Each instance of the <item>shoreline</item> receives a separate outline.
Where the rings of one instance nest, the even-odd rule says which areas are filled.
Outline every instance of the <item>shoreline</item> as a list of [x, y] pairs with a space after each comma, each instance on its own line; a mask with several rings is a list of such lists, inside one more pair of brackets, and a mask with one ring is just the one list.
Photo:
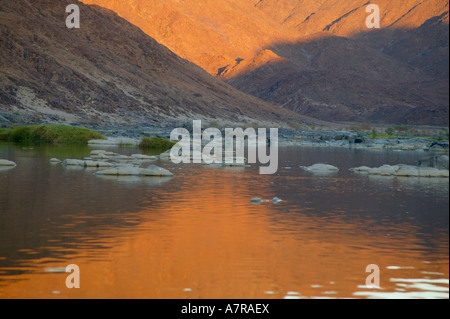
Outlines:
[[[294, 131], [282, 129], [279, 133], [278, 142], [279, 146], [297, 146], [310, 147], [331, 148], [335, 147], [340, 148], [355, 149], [413, 151], [426, 152], [449, 153], [449, 141], [436, 138], [424, 137], [395, 137], [387, 139], [382, 138], [376, 139], [372, 139], [362, 136], [356, 132], [346, 131]], [[137, 145], [143, 137], [160, 137], [170, 139], [170, 130], [160, 128], [154, 129], [147, 130], [137, 129], [116, 129], [98, 130], [108, 138], [108, 140], [97, 140], [89, 141], [89, 145]]]

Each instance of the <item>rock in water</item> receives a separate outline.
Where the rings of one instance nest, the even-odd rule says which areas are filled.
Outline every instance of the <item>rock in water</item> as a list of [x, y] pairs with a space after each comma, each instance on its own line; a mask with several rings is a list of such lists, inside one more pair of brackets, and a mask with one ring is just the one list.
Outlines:
[[101, 154], [102, 153], [106, 153], [106, 150], [92, 150], [90, 153], [91, 156], [97, 156]]
[[45, 267], [44, 270], [45, 272], [52, 273], [65, 273], [66, 271], [66, 267]]
[[60, 160], [56, 158], [51, 158], [49, 161], [50, 163], [55, 164], [61, 163], [61, 160]]
[[397, 170], [398, 170], [398, 167], [389, 165], [383, 165], [383, 166], [376, 168], [372, 168], [368, 170], [368, 173], [371, 175], [375, 175], [390, 176], [395, 175]]
[[368, 168], [365, 166], [350, 169], [351, 171], [358, 172], [366, 172], [370, 175], [390, 176], [411, 177], [449, 177], [449, 171], [446, 169], [440, 169], [432, 167], [428, 167], [424, 166], [423, 167], [400, 164], [396, 165], [384, 165], [380, 167], [374, 168]]
[[13, 166], [17, 166], [17, 164], [15, 162], [3, 159], [0, 159], [0, 166], [9, 166], [9, 167]]
[[145, 168], [125, 167], [115, 168], [99, 171], [94, 174], [96, 175], [104, 175], [127, 176], [175, 176], [171, 172], [163, 168], [159, 167], [155, 165], [150, 165], [149, 167]]
[[72, 159], [67, 159], [62, 162], [63, 167], [64, 166], [85, 166], [85, 162], [84, 160]]
[[67, 166], [77, 166], [88, 167], [92, 168], [92, 167], [96, 168], [105, 167], [113, 167], [115, 166], [111, 163], [100, 161], [85, 160], [71, 159], [67, 159], [62, 162], [62, 165]]
[[420, 168], [419, 169], [419, 176], [422, 177], [449, 177], [449, 171], [430, 167], [422, 167]]
[[315, 172], [326, 172], [339, 171], [339, 169], [337, 167], [327, 164], [318, 163], [308, 167], [302, 166], [300, 167], [308, 171]]
[[281, 202], [282, 200], [276, 197], [275, 196], [272, 200], [272, 202], [276, 204], [277, 203]]
[[173, 173], [163, 168], [159, 167], [155, 165], [151, 165], [144, 169], [141, 169], [141, 175], [148, 176], [173, 176]]
[[113, 167], [115, 166], [111, 163], [99, 161], [96, 161], [86, 160], [84, 165], [86, 166], [84, 167], [92, 167], [96, 168], [105, 167]]
[[249, 201], [253, 203], [258, 203], [258, 204], [263, 202], [264, 201], [260, 198], [253, 198]]
[[419, 171], [417, 167], [407, 165], [403, 165], [405, 166], [401, 166], [395, 173], [395, 176], [414, 177], [420, 176], [419, 175]]
[[370, 172], [368, 171], [372, 168], [366, 166], [362, 166], [360, 167], [352, 168], [349, 170], [356, 172], [363, 172], [365, 173]]
[[155, 156], [152, 156], [140, 154], [132, 154], [131, 157], [135, 159], [144, 160], [156, 160], [159, 159]]

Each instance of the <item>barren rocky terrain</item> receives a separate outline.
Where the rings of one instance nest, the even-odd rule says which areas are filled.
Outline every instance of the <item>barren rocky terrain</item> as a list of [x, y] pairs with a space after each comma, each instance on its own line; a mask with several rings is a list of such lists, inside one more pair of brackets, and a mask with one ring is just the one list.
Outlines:
[[[0, 119], [1, 123], [47, 121], [101, 125], [133, 125], [138, 122], [153, 125], [190, 121], [194, 118], [217, 122], [254, 123], [258, 121], [329, 126], [345, 123], [396, 124], [448, 126], [449, 105], [448, 0], [377, 1], [380, 11], [380, 29], [366, 29], [367, 1], [361, 0], [340, 1], [332, 0], [311, 1], [297, 0], [184, 0], [128, 0], [40, 1], [5, 0], [0, 3]], [[80, 5], [82, 26], [79, 30], [65, 28], [66, 6], [70, 2]]]
[[[76, 1], [18, 1], [6, 0], [0, 2], [0, 122], [6, 125], [13, 123], [58, 122], [98, 125], [162, 125], [202, 119], [206, 121], [228, 121], [240, 123], [267, 122], [318, 122], [273, 105], [237, 90], [223, 81], [213, 77], [196, 65], [179, 57], [139, 29], [108, 9], [97, 6], [88, 6]], [[80, 7], [81, 29], [68, 29], [65, 24], [67, 4], [76, 2]]]
[[99, 5], [113, 10], [177, 54], [201, 67], [212, 75], [222, 79], [242, 91], [301, 114], [329, 121], [350, 121], [355, 122], [448, 125], [449, 94], [448, 63], [448, 1], [438, 0], [391, 1], [383, 0], [375, 2], [380, 8], [380, 29], [368, 30], [365, 23], [367, 15], [366, 8], [372, 1], [358, 0], [343, 1], [329, 0], [314, 1], [294, 0], [204, 0], [200, 1], [150, 0], [84, 0], [85, 3]]

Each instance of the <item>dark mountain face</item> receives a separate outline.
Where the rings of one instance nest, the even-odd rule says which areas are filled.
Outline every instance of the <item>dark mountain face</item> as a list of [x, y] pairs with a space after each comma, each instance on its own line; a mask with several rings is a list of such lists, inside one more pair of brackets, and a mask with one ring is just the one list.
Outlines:
[[328, 32], [320, 32], [303, 38], [294, 43], [277, 43], [268, 49], [278, 56], [277, 61], [257, 65], [251, 61], [223, 71], [224, 78], [228, 83], [245, 92], [302, 114], [330, 121], [343, 121], [430, 125], [448, 125], [449, 109], [449, 88], [448, 65], [449, 57], [448, 34], [448, 10], [438, 16], [430, 18], [417, 28], [407, 29], [388, 28], [362, 32], [348, 36], [341, 36]]

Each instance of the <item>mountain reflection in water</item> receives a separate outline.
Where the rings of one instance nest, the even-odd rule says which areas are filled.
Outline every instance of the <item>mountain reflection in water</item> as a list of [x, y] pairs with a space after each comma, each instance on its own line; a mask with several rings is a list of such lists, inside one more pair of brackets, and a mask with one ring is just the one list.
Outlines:
[[[347, 171], [352, 167], [402, 163], [413, 164], [425, 154], [410, 152], [386, 152], [290, 147], [281, 147], [279, 151], [279, 171], [274, 175], [258, 175], [259, 167], [239, 168], [225, 168], [193, 164], [175, 165], [168, 161], [160, 161], [155, 164], [170, 170], [176, 175], [172, 178], [102, 177], [93, 175], [93, 170], [67, 168], [49, 163], [49, 157], [82, 158], [90, 153], [89, 147], [69, 148], [49, 147], [24, 150], [20, 147], [1, 144], [0, 157], [14, 160], [18, 167], [0, 171], [0, 298], [381, 298], [448, 298], [449, 235], [448, 231], [449, 179], [371, 177]], [[65, 288], [66, 273], [46, 271], [52, 267], [64, 267], [75, 263], [80, 267], [81, 289]], [[376, 263], [380, 269], [381, 289], [366, 289], [366, 267]], [[298, 167], [327, 162], [340, 168], [338, 173], [315, 175]], [[137, 153], [134, 148], [111, 149], [124, 154]], [[256, 205], [249, 201], [254, 196], [270, 201]], [[282, 198], [282, 202], [275, 204], [270, 200], [274, 197]]]

